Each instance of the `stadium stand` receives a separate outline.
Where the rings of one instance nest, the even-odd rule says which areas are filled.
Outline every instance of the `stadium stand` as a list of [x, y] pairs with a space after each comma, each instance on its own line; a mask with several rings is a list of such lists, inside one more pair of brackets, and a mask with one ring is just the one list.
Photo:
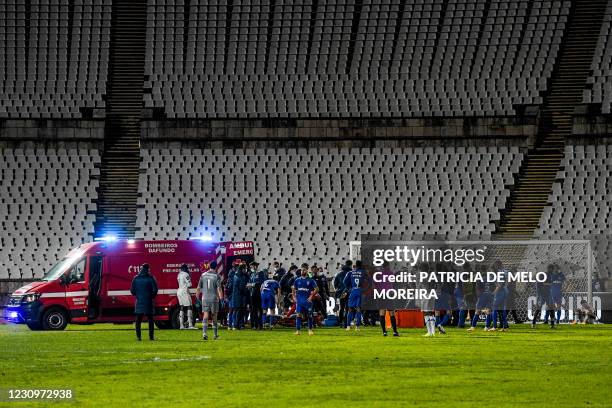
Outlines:
[[104, 115], [104, 103], [103, 96], [106, 90], [112, 0], [65, 0], [49, 2], [45, 0], [4, 0], [0, 9], [0, 118], [62, 118], [67, 119], [82, 118], [82, 108], [94, 109], [97, 116]]
[[93, 231], [95, 205], [97, 182], [95, 178], [99, 170], [93, 165], [101, 160], [97, 150], [77, 149], [17, 149], [5, 148], [0, 150], [0, 279], [18, 279], [29, 280], [38, 278], [70, 250], [85, 242], [90, 242]]
[[563, 168], [558, 175], [559, 181], [553, 185], [553, 191], [550, 197], [551, 206], [545, 208], [540, 221], [540, 227], [536, 232], [536, 236], [555, 239], [591, 239], [595, 251], [601, 277], [609, 277], [611, 272], [608, 268], [612, 267], [612, 241], [609, 237], [612, 232], [610, 200], [610, 187], [612, 183], [612, 145], [568, 145], [565, 149], [565, 154], [562, 163]]
[[453, 239], [469, 237], [489, 238], [508, 194], [505, 186], [513, 183], [512, 174], [518, 170], [523, 156], [517, 147], [472, 147], [456, 147], [343, 149], [335, 148], [307, 149], [246, 149], [242, 150], [156, 149], [143, 150], [143, 168], [146, 172], [140, 179], [141, 196], [137, 219], [137, 238], [154, 239], [185, 239], [211, 233], [216, 240], [252, 240], [256, 242], [257, 259], [269, 261], [277, 259], [287, 264], [298, 260], [315, 262], [333, 269], [339, 261], [348, 257], [348, 242], [360, 239], [360, 234], [400, 234], [412, 238], [421, 238], [425, 235]]
[[[308, 260], [333, 266], [347, 254], [347, 244], [362, 232], [404, 232], [410, 235], [527, 237], [533, 236], [580, 238], [609, 234], [607, 197], [610, 148], [565, 146], [575, 129], [575, 108], [582, 103], [601, 104], [604, 115], [612, 112], [612, 33], [612, 0], [543, 1], [527, 0], [232, 0], [52, 0], [5, 0], [0, 8], [0, 137], [14, 140], [27, 133], [29, 142], [41, 139], [43, 150], [2, 149], [1, 213], [0, 279], [31, 279], [77, 244], [110, 233], [122, 238], [186, 238], [210, 231], [219, 239], [254, 239], [261, 259]], [[30, 131], [37, 126], [54, 129], [83, 127], [89, 108], [105, 121], [104, 145], [99, 152], [66, 150], [64, 140], [88, 138], [74, 132]], [[523, 105], [533, 105], [533, 132], [500, 132], [500, 126], [524, 124]], [[391, 130], [375, 140], [378, 146], [406, 145], [395, 140], [411, 138], [410, 147], [356, 149], [383, 125]], [[450, 130], [445, 121], [456, 121], [465, 133]], [[610, 266], [610, 247], [598, 247]], [[283, 122], [285, 133], [268, 131]], [[303, 118], [308, 132], [297, 132]], [[142, 137], [149, 127], [157, 137]], [[490, 138], [481, 146], [473, 137]], [[492, 147], [501, 144], [530, 148]]]
[[189, 1], [149, 0], [147, 20], [146, 87], [145, 108], [163, 108], [168, 118], [345, 117], [476, 116], [516, 115], [516, 105], [540, 104], [561, 43], [570, 8], [570, 1], [495, 0], [491, 1], [365, 0], [361, 2], [335, 1]]
[[601, 28], [598, 43], [593, 56], [593, 61], [591, 67], [593, 71], [592, 76], [588, 79], [588, 83], [592, 84], [592, 88], [584, 90], [583, 103], [601, 104], [601, 113], [608, 114], [612, 113], [612, 14], [612, 1], [608, 1], [608, 3]]

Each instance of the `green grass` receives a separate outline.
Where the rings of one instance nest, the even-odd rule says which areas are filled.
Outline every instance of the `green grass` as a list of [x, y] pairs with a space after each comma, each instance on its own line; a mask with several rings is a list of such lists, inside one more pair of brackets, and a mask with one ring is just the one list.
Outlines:
[[[238, 406], [261, 407], [288, 406], [304, 407], [343, 406], [347, 407], [408, 406], [462, 407], [467, 406], [611, 406], [612, 398], [611, 386], [612, 326], [563, 326], [553, 332], [544, 325], [532, 330], [526, 326], [513, 328], [507, 333], [468, 332], [451, 328], [446, 336], [422, 338], [423, 330], [403, 330], [400, 338], [383, 338], [377, 328], [347, 333], [339, 329], [319, 329], [313, 337], [304, 334], [297, 338], [290, 330], [221, 332], [221, 340], [202, 342], [200, 331], [157, 331], [159, 341], [136, 343], [131, 326], [102, 325], [70, 326], [65, 332], [32, 332], [23, 326], [0, 325], [0, 388], [73, 388], [77, 401], [58, 405], [108, 406], [202, 406], [223, 407]], [[42, 406], [27, 402], [11, 406]]]

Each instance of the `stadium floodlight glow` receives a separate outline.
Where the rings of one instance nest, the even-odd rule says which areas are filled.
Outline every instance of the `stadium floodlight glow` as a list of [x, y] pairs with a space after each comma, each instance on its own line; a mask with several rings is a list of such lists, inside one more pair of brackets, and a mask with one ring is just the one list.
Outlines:
[[197, 240], [202, 241], [209, 242], [213, 240], [213, 237], [210, 235], [204, 234], [199, 236], [190, 238], [192, 240]]
[[127, 242], [129, 244], [134, 244], [135, 242], [135, 240], [133, 239], [128, 239]]
[[107, 242], [109, 243], [117, 241], [117, 237], [113, 235], [104, 235], [104, 236], [97, 238], [94, 240], [99, 241]]

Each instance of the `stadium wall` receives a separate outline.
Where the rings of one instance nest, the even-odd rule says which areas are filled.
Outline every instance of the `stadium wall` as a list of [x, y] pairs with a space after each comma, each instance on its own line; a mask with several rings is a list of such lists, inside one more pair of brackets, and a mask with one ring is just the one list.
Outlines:
[[572, 140], [569, 142], [574, 142], [582, 140], [586, 143], [596, 144], [598, 143], [597, 139], [601, 139], [601, 143], [609, 144], [612, 136], [612, 115], [594, 115], [586, 113], [577, 113], [574, 117], [572, 133]]
[[21, 147], [40, 147], [40, 142], [44, 143], [48, 147], [65, 148], [67, 142], [72, 147], [79, 147], [82, 143], [82, 147], [93, 148], [101, 146], [104, 139], [104, 128], [105, 124], [104, 120], [80, 120], [38, 119], [22, 120], [24, 119], [0, 119], [0, 146], [13, 145], [18, 142]]
[[[344, 143], [348, 141], [387, 141], [407, 140], [420, 141], [425, 145], [438, 143], [442, 140], [469, 145], [470, 139], [479, 144], [488, 141], [492, 144], [508, 144], [523, 139], [526, 146], [532, 146], [537, 134], [537, 116], [517, 116], [509, 117], [416, 118], [374, 119], [274, 119], [240, 120], [236, 119], [200, 120], [189, 119], [179, 120], [144, 119], [141, 134], [143, 142], [163, 142], [186, 141], [196, 142], [204, 147], [246, 147], [254, 141], [281, 142], [284, 147], [289, 143], [304, 144], [315, 147], [319, 141], [336, 141]], [[82, 119], [78, 120], [52, 119], [0, 119], [0, 146], [5, 142], [31, 144], [33, 148], [40, 142], [60, 148], [66, 147], [63, 142], [88, 142], [101, 146], [104, 140], [104, 119]], [[603, 139], [598, 143], [608, 143], [612, 133], [612, 115], [581, 113], [577, 112], [574, 116], [572, 143], [582, 140], [586, 143], [597, 143], [596, 139]]]
[[519, 144], [526, 147], [532, 144], [537, 133], [537, 118], [533, 116], [515, 117], [416, 118], [378, 119], [274, 119], [260, 120], [143, 120], [141, 137], [144, 145], [163, 143], [183, 142], [188, 141], [202, 148], [279, 147], [309, 147], [337, 145], [345, 147], [378, 146], [398, 145], [397, 141], [407, 142], [412, 146], [417, 140], [419, 145], [434, 145], [439, 143], [468, 145], [473, 144]]

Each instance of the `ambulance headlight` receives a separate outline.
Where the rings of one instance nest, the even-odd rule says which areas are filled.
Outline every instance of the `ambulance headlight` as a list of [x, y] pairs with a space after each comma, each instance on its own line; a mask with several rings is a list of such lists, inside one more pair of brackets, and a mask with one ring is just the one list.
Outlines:
[[21, 301], [23, 303], [31, 303], [39, 299], [40, 297], [40, 293], [31, 293], [24, 295]]

